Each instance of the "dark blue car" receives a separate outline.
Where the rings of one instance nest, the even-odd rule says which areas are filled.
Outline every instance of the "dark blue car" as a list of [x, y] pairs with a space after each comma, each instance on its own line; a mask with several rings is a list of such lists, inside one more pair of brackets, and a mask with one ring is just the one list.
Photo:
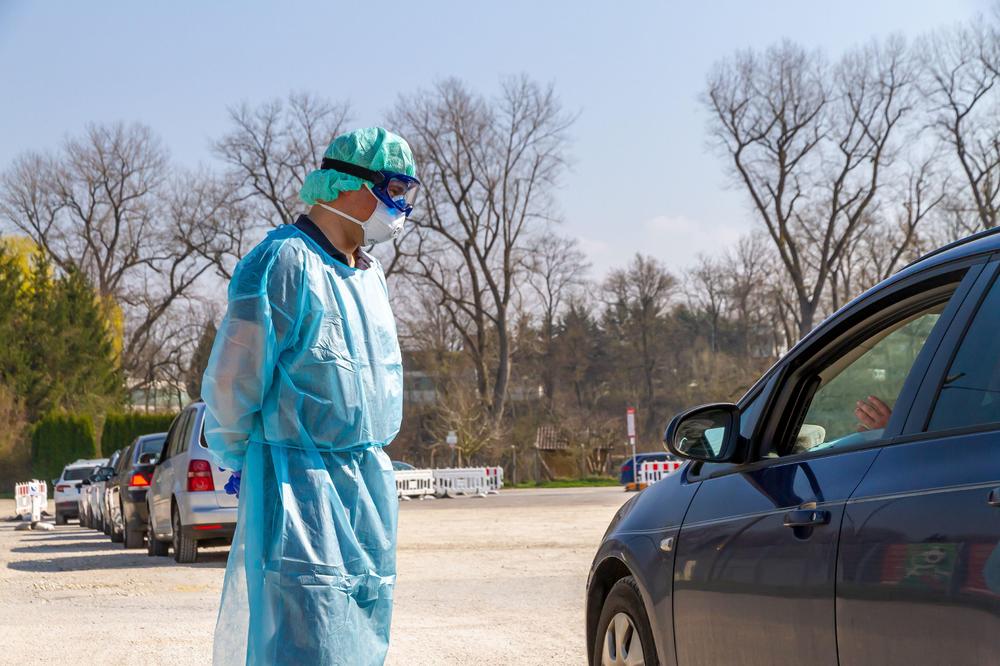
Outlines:
[[701, 406], [675, 417], [665, 433], [668, 449], [689, 461], [681, 469], [632, 498], [616, 513], [598, 550], [588, 579], [586, 629], [591, 664], [965, 664], [1000, 664], [1000, 234], [994, 229], [939, 249], [860, 296], [816, 328], [762, 377], [738, 403]]

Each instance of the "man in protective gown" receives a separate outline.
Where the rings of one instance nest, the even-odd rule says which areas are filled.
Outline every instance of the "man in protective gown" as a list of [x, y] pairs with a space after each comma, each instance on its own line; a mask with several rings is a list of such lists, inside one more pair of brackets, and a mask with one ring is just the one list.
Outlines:
[[382, 664], [388, 647], [395, 572], [395, 547], [398, 505], [391, 462], [383, 449], [399, 431], [402, 409], [402, 365], [394, 319], [390, 309], [384, 273], [378, 261], [361, 250], [361, 246], [397, 238], [410, 208], [408, 201], [417, 184], [412, 153], [403, 139], [379, 127], [337, 136], [327, 150], [321, 167], [307, 176], [299, 195], [312, 208], [295, 223], [274, 230], [238, 263], [229, 287], [227, 312], [219, 330], [203, 381], [208, 447], [219, 466], [233, 471], [240, 497], [238, 523], [227, 566], [214, 643], [214, 664]]

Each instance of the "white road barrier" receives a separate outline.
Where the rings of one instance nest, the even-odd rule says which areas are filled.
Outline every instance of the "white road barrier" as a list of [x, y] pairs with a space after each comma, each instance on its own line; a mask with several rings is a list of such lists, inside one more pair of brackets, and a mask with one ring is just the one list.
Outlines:
[[[39, 514], [39, 518], [33, 518], [35, 521], [40, 520], [40, 513], [48, 511], [47, 483], [36, 479], [34, 480], [15, 484], [15, 513], [25, 520], [32, 518], [33, 509]], [[33, 506], [32, 497], [37, 498]]]
[[648, 486], [660, 480], [666, 476], [678, 470], [683, 463], [679, 461], [647, 461], [641, 463], [637, 479], [640, 489]]
[[494, 467], [486, 467], [487, 484], [488, 492], [492, 494], [498, 494], [500, 489], [503, 487], [503, 468], [499, 466]]
[[440, 497], [477, 496], [486, 496], [489, 491], [486, 468], [480, 467], [478, 468], [450, 468], [433, 470], [436, 496]]
[[395, 478], [397, 495], [400, 499], [409, 500], [414, 497], [418, 497], [422, 500], [428, 498], [433, 499], [435, 495], [435, 482], [433, 471], [428, 469], [407, 470], [395, 471]]

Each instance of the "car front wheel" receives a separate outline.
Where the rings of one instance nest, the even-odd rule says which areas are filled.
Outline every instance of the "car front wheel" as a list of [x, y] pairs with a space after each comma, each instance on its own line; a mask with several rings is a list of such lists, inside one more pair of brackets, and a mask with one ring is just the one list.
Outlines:
[[593, 663], [602, 666], [657, 666], [658, 662], [652, 633], [639, 590], [638, 585], [633, 577], [629, 576], [620, 580], [613, 586], [604, 603], [593, 648]]

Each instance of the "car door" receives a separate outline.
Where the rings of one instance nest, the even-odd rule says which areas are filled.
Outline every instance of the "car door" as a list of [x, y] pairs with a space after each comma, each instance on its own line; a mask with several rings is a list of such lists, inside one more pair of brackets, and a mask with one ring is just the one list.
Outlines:
[[[673, 609], [677, 663], [683, 666], [718, 664], [838, 664], [835, 610], [835, 587], [839, 530], [847, 501], [879, 454], [878, 443], [897, 434], [935, 349], [975, 278], [966, 266], [908, 280], [859, 302], [823, 327], [822, 332], [784, 359], [775, 373], [776, 386], [758, 428], [750, 435], [748, 462], [738, 465], [707, 465], [687, 476], [700, 484], [683, 521], [676, 545]], [[856, 432], [859, 424], [855, 411], [859, 400], [876, 394], [893, 409], [887, 423], [863, 433]]]
[[186, 476], [186, 469], [176, 469], [179, 465], [178, 453], [182, 442], [182, 435], [190, 415], [190, 411], [183, 411], [171, 424], [164, 446], [164, 453], [156, 467], [148, 494], [151, 498], [151, 508], [153, 512], [154, 530], [157, 534], [167, 534], [170, 526], [172, 493], [176, 482], [176, 476], [180, 474]]
[[952, 325], [929, 369], [900, 436], [886, 445], [848, 503], [843, 528], [837, 588], [837, 616], [841, 663], [847, 665], [937, 663], [970, 664], [996, 663], [1000, 657], [1000, 283], [996, 279], [996, 266], [990, 265]]

